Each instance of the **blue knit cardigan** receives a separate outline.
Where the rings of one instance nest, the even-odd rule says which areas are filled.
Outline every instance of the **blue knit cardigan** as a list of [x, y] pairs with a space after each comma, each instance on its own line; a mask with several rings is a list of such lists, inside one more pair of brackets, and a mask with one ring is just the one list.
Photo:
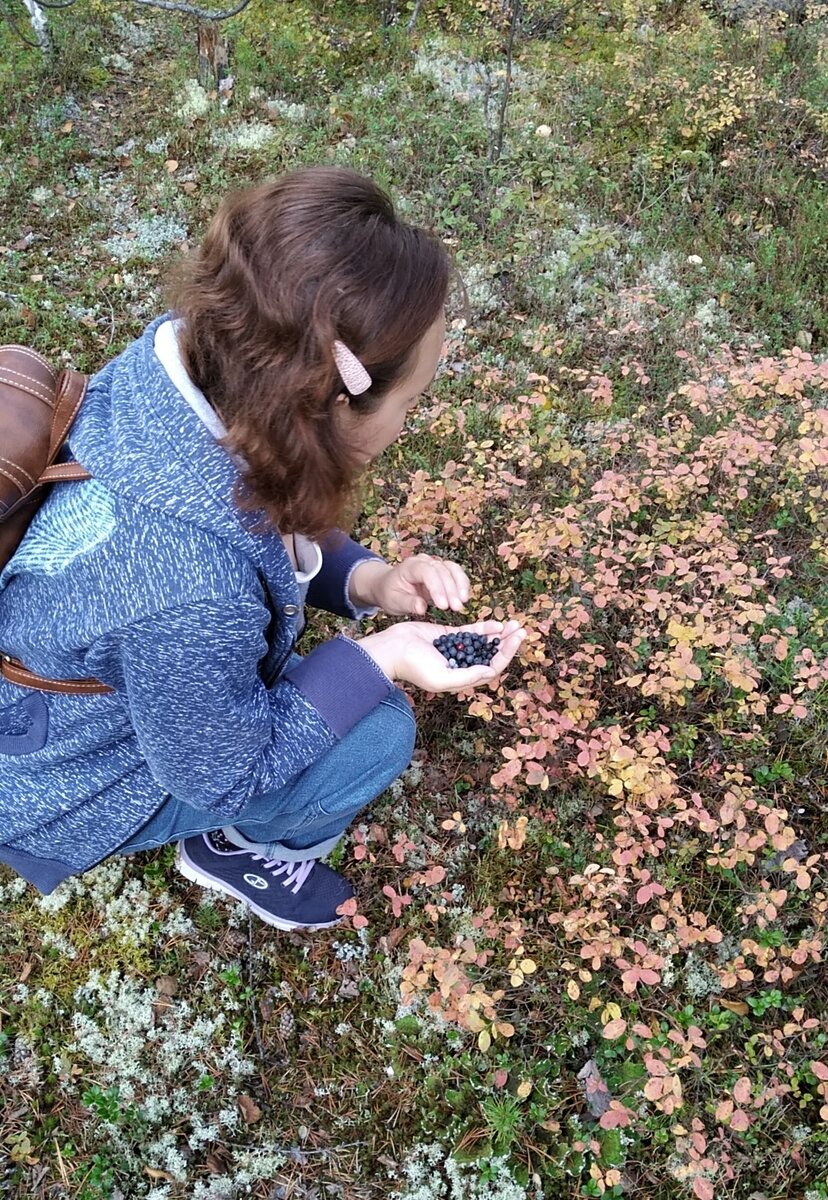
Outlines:
[[[45, 892], [106, 857], [140, 828], [171, 795], [231, 822], [251, 797], [281, 787], [319, 757], [394, 689], [392, 683], [354, 642], [339, 636], [318, 646], [299, 663], [283, 671], [303, 621], [302, 596], [280, 535], [256, 531], [262, 514], [240, 512], [231, 495], [238, 470], [173, 385], [154, 353], [154, 334], [163, 316], [93, 379], [70, 438], [71, 453], [92, 473], [92, 481], [57, 485], [37, 514], [16, 554], [0, 576], [0, 649], [48, 677], [96, 677], [115, 689], [111, 694], [80, 696], [28, 691], [0, 680], [0, 858]], [[374, 556], [341, 533], [323, 540], [323, 566], [308, 590], [307, 603], [346, 616], [357, 616], [347, 597], [347, 579], [358, 561]]]

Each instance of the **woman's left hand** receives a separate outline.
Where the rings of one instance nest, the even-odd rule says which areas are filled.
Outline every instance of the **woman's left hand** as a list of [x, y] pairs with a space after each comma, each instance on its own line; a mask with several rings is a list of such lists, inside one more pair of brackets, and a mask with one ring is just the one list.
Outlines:
[[378, 607], [387, 614], [399, 616], [423, 616], [430, 606], [443, 610], [463, 612], [470, 593], [469, 579], [458, 564], [435, 558], [427, 554], [417, 554], [393, 566], [387, 564], [371, 563], [359, 564], [352, 577], [351, 592], [352, 601], [358, 597], [364, 607]]

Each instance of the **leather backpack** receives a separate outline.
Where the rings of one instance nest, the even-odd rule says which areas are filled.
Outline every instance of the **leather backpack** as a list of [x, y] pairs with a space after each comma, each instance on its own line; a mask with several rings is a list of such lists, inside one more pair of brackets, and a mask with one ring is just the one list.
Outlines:
[[[42, 356], [24, 346], [0, 345], [0, 571], [6, 565], [18, 547], [31, 520], [54, 483], [91, 479], [90, 473], [77, 462], [57, 463], [57, 459], [79, 410], [88, 384], [87, 377], [73, 370], [63, 370], [57, 375]], [[109, 692], [111, 688], [96, 680], [52, 680], [29, 671], [0, 649], [0, 674], [9, 682], [46, 691], [80, 693]]]

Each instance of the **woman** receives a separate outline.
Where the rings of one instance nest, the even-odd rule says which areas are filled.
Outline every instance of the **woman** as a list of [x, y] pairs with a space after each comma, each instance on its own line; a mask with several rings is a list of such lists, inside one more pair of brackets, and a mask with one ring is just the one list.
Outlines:
[[170, 315], [161, 317], [92, 379], [68, 446], [93, 479], [54, 487], [0, 579], [0, 648], [35, 672], [57, 678], [95, 677], [109, 689], [84, 696], [27, 691], [0, 678], [0, 857], [44, 891], [109, 856], [178, 842], [177, 863], [186, 877], [243, 900], [278, 929], [333, 925], [352, 887], [322, 862], [353, 817], [406, 768], [414, 743], [414, 721], [398, 680], [435, 692], [462, 690], [498, 677], [524, 637], [516, 622], [466, 626], [501, 639], [492, 665], [451, 669], [432, 642], [446, 627], [408, 620], [358, 640], [335, 636], [301, 658], [293, 651], [304, 624], [304, 603], [353, 618], [381, 610], [399, 616], [423, 616], [429, 605], [460, 613], [470, 592], [461, 567], [420, 554], [393, 568], [340, 532], [360, 472], [401, 433], [408, 412], [434, 375], [442, 348], [449, 263], [437, 239], [398, 220], [389, 198], [370, 181], [348, 170], [310, 167], [229, 197], [221, 206], [199, 250], [181, 268]]

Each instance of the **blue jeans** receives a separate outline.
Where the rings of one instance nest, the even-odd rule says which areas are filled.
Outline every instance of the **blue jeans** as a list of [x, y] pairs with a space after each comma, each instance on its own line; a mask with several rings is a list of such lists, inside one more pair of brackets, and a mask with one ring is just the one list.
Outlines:
[[170, 797], [141, 829], [113, 852], [120, 855], [154, 848], [200, 833], [223, 828], [234, 842], [268, 858], [289, 861], [323, 857], [333, 849], [353, 818], [408, 767], [414, 747], [416, 726], [407, 698], [397, 689], [359, 722], [333, 748], [280, 789], [251, 798], [230, 827], [213, 813]]

